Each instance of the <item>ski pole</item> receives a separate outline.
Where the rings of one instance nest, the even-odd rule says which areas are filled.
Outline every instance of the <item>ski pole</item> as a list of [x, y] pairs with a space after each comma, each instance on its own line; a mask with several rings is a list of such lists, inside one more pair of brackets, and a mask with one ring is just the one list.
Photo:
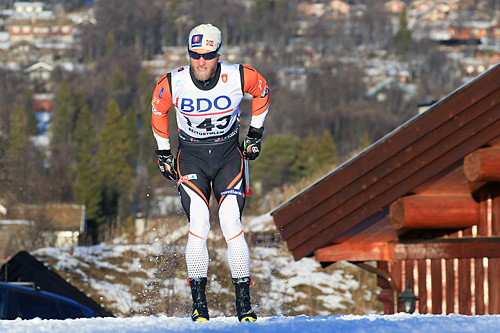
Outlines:
[[246, 196], [252, 196], [253, 194], [253, 192], [250, 187], [249, 172], [249, 163], [247, 159], [245, 157], [244, 159], [245, 178], [246, 186]]

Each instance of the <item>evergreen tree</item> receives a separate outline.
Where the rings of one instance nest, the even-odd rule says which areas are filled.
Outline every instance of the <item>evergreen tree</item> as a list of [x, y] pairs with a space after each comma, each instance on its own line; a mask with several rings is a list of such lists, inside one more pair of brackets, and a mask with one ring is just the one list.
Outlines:
[[98, 185], [96, 181], [96, 171], [92, 163], [92, 156], [85, 141], [79, 147], [77, 155], [76, 172], [76, 179], [73, 188], [76, 202], [86, 206], [86, 216], [88, 228], [88, 231], [94, 244], [97, 243], [97, 225], [101, 224], [104, 220], [100, 205], [101, 203], [101, 197]]
[[89, 111], [87, 103], [82, 103], [74, 133], [74, 137], [77, 150], [77, 159], [74, 171], [74, 178], [73, 189], [76, 202], [86, 206], [86, 216], [89, 236], [93, 244], [97, 243], [98, 239], [98, 235], [97, 226], [105, 221], [101, 207], [101, 195], [96, 174], [97, 173], [93, 159], [93, 155], [96, 150], [97, 141], [93, 118]]
[[300, 137], [288, 135], [274, 135], [264, 139], [262, 146], [262, 152], [255, 161], [251, 162], [252, 178], [261, 182], [264, 190], [269, 190], [273, 188], [289, 182], [294, 178], [291, 169], [296, 162], [300, 150], [302, 146]]
[[[139, 107], [141, 111], [140, 118], [140, 141], [139, 168], [149, 175], [152, 175], [157, 177], [162, 175], [158, 171], [156, 161], [156, 155], [154, 151], [156, 148], [156, 142], [153, 136], [151, 126], [151, 102], [153, 91], [152, 86], [151, 88], [152, 79], [146, 70], [142, 69], [138, 75], [137, 82], [139, 97]], [[168, 120], [169, 124], [176, 124], [175, 112], [169, 112]], [[176, 147], [177, 141], [176, 135], [170, 138], [172, 147]]]
[[95, 152], [95, 147], [97, 143], [96, 138], [96, 132], [94, 126], [94, 120], [90, 112], [87, 104], [86, 103], [82, 106], [78, 115], [77, 122], [75, 127], [74, 136], [74, 140], [76, 144], [77, 152], [81, 150], [82, 145], [86, 145], [91, 154]]
[[324, 167], [331, 166], [338, 162], [337, 146], [334, 141], [330, 131], [326, 130], [323, 134], [321, 143], [316, 151], [316, 164], [319, 170]]
[[150, 131], [151, 103], [152, 95], [154, 86], [153, 85], [153, 79], [145, 68], [142, 68], [139, 72], [136, 79], [137, 83], [137, 94], [139, 97], [139, 107], [141, 111], [140, 117], [140, 121], [143, 127], [147, 128], [148, 131]]
[[408, 27], [407, 14], [406, 5], [401, 13], [399, 23], [399, 28], [395, 36], [394, 35], [394, 40], [397, 47], [404, 49], [408, 48], [411, 44], [412, 41], [411, 36], [411, 31]]
[[49, 175], [51, 184], [54, 188], [52, 192], [53, 200], [64, 202], [72, 202], [73, 198], [73, 186], [74, 180], [72, 173], [76, 158], [75, 149], [73, 142], [74, 128], [76, 123], [77, 111], [75, 97], [72, 93], [70, 85], [67, 81], [62, 81], [59, 85], [55, 100], [53, 116], [51, 123], [51, 138], [50, 147], [51, 149]]
[[112, 74], [109, 89], [109, 94], [108, 92], [109, 99], [113, 99], [117, 101], [120, 108], [124, 110], [131, 105], [131, 88], [127, 82], [125, 72], [118, 67]]
[[126, 198], [129, 192], [130, 188], [132, 173], [132, 169], [127, 162], [127, 157], [130, 152], [130, 143], [127, 137], [127, 132], [125, 128], [124, 119], [115, 100], [110, 100], [108, 104], [106, 116], [101, 133], [98, 140], [99, 144], [99, 149], [95, 160], [97, 171], [97, 179], [102, 197], [101, 204], [101, 208], [106, 217], [107, 225], [100, 225], [99, 232], [101, 239], [103, 231], [112, 232], [119, 217], [119, 209], [120, 199]]
[[72, 95], [71, 88], [67, 81], [63, 81], [59, 86], [54, 105], [54, 117], [51, 124], [52, 137], [51, 138], [51, 144], [53, 147], [60, 144], [69, 143], [72, 141], [73, 128], [75, 112]]
[[[27, 117], [21, 105], [16, 104], [13, 108], [9, 117], [10, 128], [6, 137], [5, 144], [5, 152], [0, 151], [0, 186], [3, 194], [7, 194], [9, 198], [15, 201], [29, 203], [36, 202], [43, 195], [40, 190], [40, 181], [43, 181], [44, 173], [44, 169], [36, 151], [32, 147], [29, 138]], [[4, 143], [4, 136], [0, 135], [0, 144]]]
[[130, 108], [124, 116], [124, 128], [126, 132], [130, 147], [130, 152], [127, 160], [131, 166], [136, 166], [138, 162], [139, 150], [139, 132], [137, 129], [137, 122], [136, 117], [134, 111]]
[[34, 135], [38, 134], [37, 120], [35, 117], [33, 110], [34, 103], [33, 96], [31, 89], [27, 88], [24, 96], [23, 107], [23, 108], [27, 118], [27, 130], [30, 135]]
[[26, 155], [26, 151], [29, 146], [28, 121], [26, 115], [21, 106], [16, 105], [12, 111], [10, 117], [10, 129], [7, 144], [6, 152], [7, 158], [11, 159], [18, 160], [19, 156]]
[[80, 112], [85, 108], [89, 108], [87, 101], [87, 99], [84, 93], [81, 89], [79, 89], [75, 91], [75, 92], [72, 96], [71, 102], [73, 111], [72, 124], [72, 126], [73, 130], [76, 126]]
[[156, 161], [156, 155], [154, 151], [156, 147], [156, 143], [151, 130], [151, 102], [153, 90], [152, 87], [153, 79], [147, 71], [143, 67], [139, 72], [136, 79], [137, 87], [137, 91], [136, 110], [140, 110], [137, 120], [138, 135], [137, 158], [135, 162], [137, 175], [135, 185], [133, 199], [146, 218], [149, 214], [152, 196], [144, 196], [144, 190], [150, 183], [151, 175], [158, 177], [163, 177], [158, 171]]
[[301, 148], [297, 155], [297, 159], [291, 169], [292, 174], [294, 179], [298, 179], [309, 176], [313, 171], [317, 169], [316, 153], [318, 148], [318, 141], [314, 133], [310, 133], [302, 142]]
[[115, 38], [112, 32], [110, 31], [107, 32], [105, 43], [106, 47], [105, 48], [105, 55], [109, 55], [114, 51], [116, 47], [116, 43]]

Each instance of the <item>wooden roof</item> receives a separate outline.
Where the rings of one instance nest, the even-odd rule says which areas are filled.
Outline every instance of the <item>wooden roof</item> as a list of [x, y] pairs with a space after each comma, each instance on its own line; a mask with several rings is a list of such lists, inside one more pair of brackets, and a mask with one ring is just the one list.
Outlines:
[[459, 88], [435, 104], [425, 112], [415, 117], [390, 133], [316, 182], [276, 209], [272, 213], [276, 225], [296, 260], [314, 254], [318, 249], [337, 244], [385, 243], [399, 239], [408, 230], [397, 230], [390, 221], [389, 208], [397, 199], [410, 194], [444, 195], [448, 194], [469, 196], [484, 184], [480, 182], [468, 182], [463, 172], [463, 159], [472, 152], [482, 147], [500, 144], [500, 63], [485, 73]]
[[8, 217], [12, 219], [23, 219], [46, 225], [57, 230], [80, 230], [80, 232], [85, 231], [85, 206], [73, 204], [47, 204], [45, 205], [18, 205], [9, 210]]
[[0, 267], [0, 281], [15, 282], [32, 282], [42, 290], [54, 293], [74, 300], [92, 309], [97, 317], [114, 317], [114, 315], [91, 298], [86, 295], [68, 282], [58, 274], [51, 268], [46, 266], [26, 251], [20, 251]]

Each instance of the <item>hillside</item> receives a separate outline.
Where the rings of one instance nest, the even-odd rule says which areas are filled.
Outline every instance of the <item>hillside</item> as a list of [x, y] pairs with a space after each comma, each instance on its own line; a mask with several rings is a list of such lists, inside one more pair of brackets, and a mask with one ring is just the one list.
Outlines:
[[[186, 284], [186, 270], [184, 260], [184, 247], [187, 225], [181, 221], [169, 220], [162, 227], [154, 226], [142, 237], [123, 236], [112, 243], [86, 247], [50, 248], [39, 249], [32, 254], [65, 278], [72, 284], [113, 312], [118, 318], [136, 315], [163, 315], [181, 317], [188, 317], [191, 306], [189, 289]], [[305, 258], [295, 263], [285, 244], [280, 242], [270, 216], [266, 215], [256, 218], [246, 218], [243, 223], [250, 244], [252, 260], [252, 273], [254, 284], [251, 290], [255, 309], [260, 316], [291, 315], [316, 315], [381, 313], [381, 307], [376, 298], [375, 276], [346, 263], [336, 263], [324, 269], [312, 258]], [[225, 243], [219, 229], [212, 230], [208, 242], [211, 257], [207, 293], [212, 317], [234, 316], [234, 291], [230, 282], [230, 273], [226, 261]]]

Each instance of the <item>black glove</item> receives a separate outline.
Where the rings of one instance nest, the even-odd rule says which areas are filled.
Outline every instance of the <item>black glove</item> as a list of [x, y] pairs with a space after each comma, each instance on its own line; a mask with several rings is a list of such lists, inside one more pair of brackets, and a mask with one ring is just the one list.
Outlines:
[[155, 151], [158, 155], [158, 166], [163, 176], [170, 180], [176, 180], [177, 178], [177, 174], [175, 168], [175, 159], [170, 150], [157, 150]]
[[264, 128], [262, 127], [258, 129], [250, 126], [247, 136], [241, 144], [241, 150], [244, 158], [251, 160], [255, 160], [259, 155], [261, 148], [261, 140], [263, 133]]

